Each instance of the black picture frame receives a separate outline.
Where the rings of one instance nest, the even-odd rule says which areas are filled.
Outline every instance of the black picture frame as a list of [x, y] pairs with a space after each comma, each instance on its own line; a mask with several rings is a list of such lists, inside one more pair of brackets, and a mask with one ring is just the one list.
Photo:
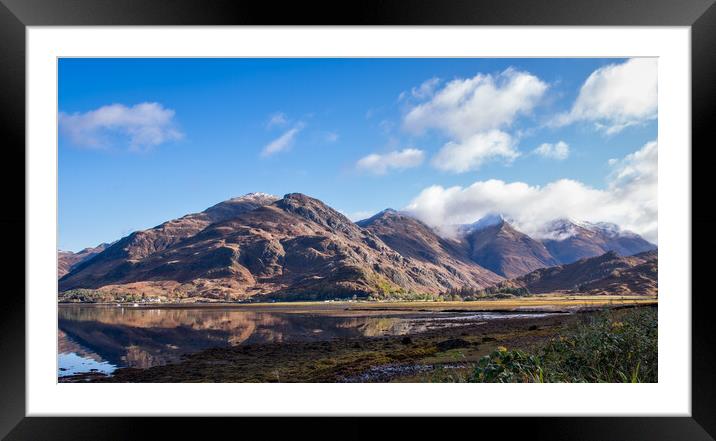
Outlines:
[[[25, 418], [25, 323], [24, 284], [24, 252], [24, 235], [33, 234], [25, 228], [25, 196], [18, 182], [25, 182], [25, 134], [25, 27], [30, 26], [180, 25], [532, 25], [575, 26], [691, 26], [692, 39], [692, 146], [692, 187], [692, 201], [708, 199], [709, 183], [704, 172], [711, 162], [704, 159], [716, 115], [716, 11], [713, 0], [501, 0], [479, 1], [458, 0], [368, 1], [344, 3], [296, 2], [280, 5], [257, 1], [143, 0], [0, 0], [0, 119], [2, 123], [5, 167], [0, 179], [4, 202], [0, 224], [6, 233], [3, 249], [11, 250], [2, 271], [6, 282], [0, 312], [0, 433], [8, 439], [123, 439], [150, 436], [159, 425], [165, 437], [185, 438], [236, 430], [237, 419], [153, 418]], [[692, 251], [693, 272], [692, 285], [692, 417], [603, 417], [499, 418], [461, 419], [460, 424], [485, 435], [495, 429], [506, 437], [593, 440], [707, 440], [716, 438], [716, 362], [714, 322], [707, 302], [712, 293], [696, 290], [707, 271], [708, 259], [699, 260]], [[328, 421], [280, 419], [270, 429], [305, 431], [320, 436], [341, 433], [341, 437], [364, 438], [375, 436], [374, 426], [360, 419], [333, 418]], [[413, 433], [445, 433], [454, 422], [422, 418], [396, 424], [403, 436]], [[716, 216], [692, 202], [692, 233], [710, 231], [716, 224]], [[242, 419], [241, 433], [267, 433], [267, 421]], [[713, 234], [702, 234], [697, 243], [699, 249], [710, 249], [714, 244]], [[700, 160], [693, 161], [698, 151]]]

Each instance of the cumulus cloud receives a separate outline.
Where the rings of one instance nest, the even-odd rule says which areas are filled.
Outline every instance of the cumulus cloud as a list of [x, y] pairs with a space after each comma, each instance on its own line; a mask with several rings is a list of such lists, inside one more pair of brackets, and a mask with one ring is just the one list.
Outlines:
[[652, 141], [647, 143], [639, 150], [626, 156], [622, 160], [616, 159], [610, 160], [609, 163], [613, 170], [609, 177], [611, 185], [615, 187], [622, 187], [636, 183], [642, 183], [647, 181], [651, 184], [655, 185], [657, 180], [658, 164], [658, 145], [656, 141]]
[[553, 120], [553, 125], [561, 126], [580, 121], [593, 122], [596, 128], [608, 134], [615, 134], [627, 127], [656, 118], [658, 101], [657, 90], [657, 60], [653, 58], [633, 58], [621, 64], [612, 64], [598, 69], [591, 74], [582, 86], [578, 96], [570, 111], [559, 115]]
[[413, 148], [407, 148], [399, 151], [394, 151], [384, 154], [371, 154], [360, 159], [356, 164], [356, 168], [360, 170], [370, 172], [376, 174], [384, 174], [389, 170], [393, 169], [400, 170], [419, 166], [424, 161], [424, 151]]
[[560, 141], [555, 144], [547, 143], [540, 144], [540, 146], [533, 150], [533, 153], [537, 154], [546, 158], [554, 159], [559, 160], [563, 160], [568, 157], [570, 152], [569, 145], [562, 141]]
[[299, 123], [265, 146], [261, 153], [261, 157], [267, 157], [277, 153], [289, 150], [295, 142], [295, 139], [298, 134], [304, 127], [304, 123]]
[[440, 170], [460, 173], [477, 169], [484, 163], [492, 159], [501, 158], [508, 162], [513, 160], [520, 155], [515, 148], [515, 143], [510, 135], [500, 130], [492, 130], [487, 132], [474, 134], [462, 141], [446, 143], [432, 161], [433, 165]]
[[437, 129], [458, 140], [463, 140], [477, 133], [505, 127], [510, 125], [518, 115], [529, 113], [536, 105], [549, 86], [536, 76], [510, 68], [496, 75], [480, 74], [468, 79], [456, 79], [449, 82], [441, 89], [432, 94], [429, 100], [417, 105], [409, 110], [404, 117], [403, 125], [408, 131], [419, 134], [428, 129]]
[[459, 78], [448, 82], [440, 89], [440, 80], [433, 78], [411, 90], [412, 96], [423, 101], [409, 109], [403, 119], [403, 128], [409, 132], [420, 135], [431, 128], [448, 136], [451, 140], [444, 144], [432, 161], [433, 166], [444, 171], [459, 173], [475, 170], [488, 161], [499, 159], [510, 162], [519, 156], [514, 138], [504, 130], [519, 116], [530, 113], [548, 89], [548, 85], [532, 74], [509, 68], [498, 74], [478, 74], [471, 78]]
[[139, 151], [146, 150], [166, 142], [180, 139], [184, 136], [176, 127], [174, 121], [175, 111], [164, 107], [160, 104], [155, 102], [144, 102], [130, 107], [120, 104], [113, 104], [100, 107], [96, 109], [82, 113], [70, 113], [60, 112], [58, 119], [60, 132], [69, 138], [72, 143], [78, 146], [93, 148], [105, 148], [121, 143], [128, 143], [129, 149], [133, 151]]
[[611, 222], [642, 235], [648, 240], [656, 242], [658, 233], [657, 222], [657, 143], [653, 140], [637, 151], [621, 159], [610, 162], [611, 171], [607, 178], [607, 186], [603, 189], [594, 188], [575, 180], [561, 179], [542, 186], [518, 182], [506, 182], [499, 180], [478, 181], [467, 187], [456, 186], [447, 188], [437, 185], [426, 188], [410, 202], [406, 210], [430, 225], [437, 227], [456, 224], [471, 223], [490, 213], [500, 213], [512, 219], [516, 227], [526, 233], [540, 238], [544, 225], [551, 220], [565, 217], [594, 222]]

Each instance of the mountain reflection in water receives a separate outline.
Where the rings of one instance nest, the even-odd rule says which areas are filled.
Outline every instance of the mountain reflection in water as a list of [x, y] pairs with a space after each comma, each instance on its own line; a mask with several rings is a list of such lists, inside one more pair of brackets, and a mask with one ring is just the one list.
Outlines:
[[116, 367], [128, 367], [143, 368], [178, 361], [183, 354], [192, 353], [213, 347], [295, 341], [307, 341], [412, 334], [447, 326], [460, 326], [486, 320], [522, 315], [509, 313], [478, 313], [462, 314], [430, 313], [403, 315], [377, 315], [347, 316], [343, 314], [332, 315], [324, 313], [259, 312], [238, 308], [144, 308], [72, 305], [59, 307], [59, 376], [67, 375], [93, 369], [100, 372], [109, 373]]

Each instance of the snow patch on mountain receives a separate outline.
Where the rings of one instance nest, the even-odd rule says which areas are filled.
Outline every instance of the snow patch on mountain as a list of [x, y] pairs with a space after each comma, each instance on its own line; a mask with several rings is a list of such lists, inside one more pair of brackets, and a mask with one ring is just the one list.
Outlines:
[[533, 235], [535, 238], [543, 240], [555, 240], [560, 241], [568, 239], [579, 234], [594, 233], [610, 238], [615, 238], [624, 237], [635, 238], [640, 237], [635, 233], [623, 229], [614, 223], [604, 222], [593, 222], [583, 221], [571, 218], [559, 218], [547, 223]]

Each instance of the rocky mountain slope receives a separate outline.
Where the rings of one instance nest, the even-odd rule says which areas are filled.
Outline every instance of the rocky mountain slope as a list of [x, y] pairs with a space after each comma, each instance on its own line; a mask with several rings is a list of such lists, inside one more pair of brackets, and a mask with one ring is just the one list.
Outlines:
[[58, 271], [69, 271], [58, 281], [60, 291], [84, 301], [90, 293], [93, 299], [134, 301], [142, 297], [170, 299], [244, 299], [252, 297], [295, 300], [346, 297], [391, 297], [418, 298], [456, 291], [477, 291], [490, 286], [511, 286], [525, 288], [535, 293], [581, 289], [590, 292], [655, 292], [656, 263], [642, 257], [621, 257], [656, 248], [639, 236], [609, 224], [591, 224], [562, 220], [549, 224], [541, 241], [519, 231], [500, 215], [490, 215], [471, 225], [458, 226], [456, 235], [448, 237], [408, 214], [387, 209], [368, 219], [355, 223], [319, 200], [297, 193], [288, 194], [281, 198], [261, 193], [253, 193], [220, 203], [202, 212], [187, 215], [150, 229], [133, 233], [108, 246], [83, 252], [85, 257], [61, 253]]
[[630, 256], [620, 256], [615, 251], [610, 251], [600, 256], [582, 259], [572, 263], [548, 268], [543, 268], [511, 280], [502, 282], [497, 286], [506, 287], [526, 288], [528, 292], [532, 294], [562, 292], [585, 294], [638, 295], [656, 295], [658, 278], [657, 274], [658, 260], [658, 252], [654, 250]]
[[473, 263], [462, 261], [448, 252], [449, 248], [441, 249], [440, 238], [425, 236], [438, 246], [434, 257], [412, 253], [402, 254], [389, 246], [371, 230], [362, 228], [320, 201], [301, 194], [288, 194], [283, 198], [228, 216], [222, 213], [219, 220], [206, 219], [211, 215], [191, 215], [144, 232], [134, 233], [106, 250], [86, 264], [78, 267], [59, 281], [60, 291], [84, 288], [99, 290], [112, 296], [128, 293], [175, 298], [196, 297], [223, 299], [235, 299], [270, 294], [272, 298], [302, 299], [417, 293], [439, 293], [448, 288], [466, 285], [484, 287], [500, 281], [500, 276]]
[[278, 197], [262, 193], [251, 193], [244, 196], [227, 200], [198, 213], [189, 214], [177, 219], [168, 221], [150, 229], [135, 232], [117, 241], [106, 249], [94, 259], [79, 264], [68, 274], [60, 279], [60, 291], [65, 287], [94, 287], [100, 285], [104, 282], [120, 278], [122, 274], [130, 271], [133, 266], [145, 258], [153, 254], [167, 249], [185, 239], [195, 235], [211, 224], [235, 217], [242, 213], [276, 201]]
[[610, 251], [615, 251], [620, 255], [625, 256], [632, 255], [656, 249], [656, 246], [645, 240], [635, 233], [624, 231], [614, 224], [604, 223], [595, 223], [579, 222], [567, 219], [558, 219], [547, 225], [546, 238], [541, 241], [558, 262], [564, 264], [573, 262], [583, 258], [597, 256]]
[[420, 263], [425, 270], [434, 272], [441, 280], [453, 280], [457, 278], [463, 286], [475, 286], [482, 283], [488, 278], [494, 278], [494, 274], [491, 274], [470, 258], [469, 251], [463, 242], [448, 239], [441, 237], [429, 226], [411, 216], [391, 209], [387, 209], [368, 219], [357, 222], [357, 225], [376, 235], [389, 247], [404, 257]]
[[88, 260], [106, 249], [110, 244], [102, 243], [96, 247], [86, 248], [76, 253], [69, 251], [58, 250], [58, 278], [60, 278], [71, 271], [74, 267], [83, 262]]
[[543, 244], [518, 231], [505, 220], [501, 219], [494, 223], [470, 230], [463, 238], [469, 251], [469, 255], [472, 260], [482, 266], [498, 274], [508, 278], [516, 277], [539, 268], [557, 265], [558, 261], [550, 254]]

